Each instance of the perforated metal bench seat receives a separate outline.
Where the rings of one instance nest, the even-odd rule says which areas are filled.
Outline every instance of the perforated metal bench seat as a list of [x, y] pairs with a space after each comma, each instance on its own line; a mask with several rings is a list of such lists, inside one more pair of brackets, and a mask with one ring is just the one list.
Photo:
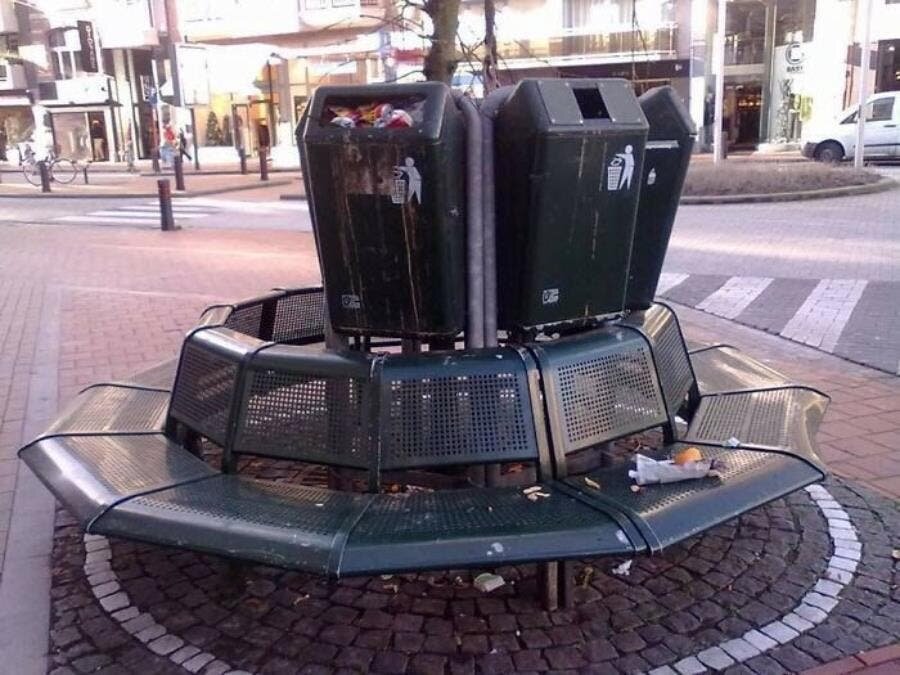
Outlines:
[[335, 576], [479, 566], [612, 554], [631, 554], [644, 549], [643, 542], [624, 517], [621, 525], [601, 507], [592, 507], [546, 484], [545, 497], [531, 502], [519, 488], [470, 489], [401, 495], [353, 493], [250, 479], [233, 475], [220, 476], [135, 497], [118, 504], [93, 523], [91, 532], [134, 538], [158, 544], [186, 547], [267, 564]]
[[690, 358], [700, 395], [786, 386], [792, 383], [787, 377], [729, 345], [714, 345], [697, 349], [690, 352]]
[[42, 436], [61, 435], [117, 433], [157, 433], [164, 429], [169, 400], [169, 392], [124, 384], [101, 384], [84, 389], [45, 432]]
[[19, 455], [57, 498], [75, 515], [86, 530], [92, 531], [92, 522], [109, 508], [131, 497], [152, 491], [213, 476], [217, 473], [204, 462], [168, 440], [161, 434], [135, 435], [122, 434], [118, 435], [95, 435], [51, 436], [38, 440], [22, 449]]
[[789, 452], [821, 466], [815, 447], [815, 435], [830, 400], [824, 394], [808, 388], [795, 386], [772, 389], [719, 394], [702, 397], [683, 440], [691, 442], [725, 444], [735, 440], [742, 447], [775, 449]]
[[[812, 461], [781, 451], [758, 450], [691, 444], [700, 449], [704, 457], [718, 459], [721, 465], [718, 478], [712, 477], [662, 485], [645, 486], [636, 492], [630, 488], [634, 483], [626, 473], [635, 466], [629, 458], [587, 474], [588, 478], [600, 488], [592, 486], [583, 475], [566, 478], [565, 483], [589, 498], [592, 502], [616, 509], [628, 516], [646, 541], [650, 552], [657, 551], [824, 478], [824, 472]], [[640, 452], [658, 459], [665, 459], [670, 453], [689, 444], [680, 443], [658, 450]]]

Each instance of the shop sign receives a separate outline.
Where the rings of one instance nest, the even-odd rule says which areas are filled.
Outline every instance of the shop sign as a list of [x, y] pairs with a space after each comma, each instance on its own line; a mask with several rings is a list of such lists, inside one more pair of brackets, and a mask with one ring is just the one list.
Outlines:
[[82, 69], [84, 72], [93, 73], [99, 72], [99, 66], [97, 56], [97, 51], [96, 38], [93, 25], [91, 22], [79, 20], [77, 24], [81, 49], [80, 54]]

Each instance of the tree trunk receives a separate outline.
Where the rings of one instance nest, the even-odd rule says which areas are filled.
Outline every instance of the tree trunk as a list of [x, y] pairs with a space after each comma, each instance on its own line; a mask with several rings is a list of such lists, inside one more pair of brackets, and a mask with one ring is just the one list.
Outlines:
[[495, 31], [495, 18], [496, 12], [494, 0], [484, 0], [485, 34], [485, 54], [483, 64], [483, 78], [485, 95], [490, 92], [499, 87], [497, 72], [497, 65], [498, 61], [497, 46]]
[[431, 38], [431, 47], [425, 58], [423, 68], [426, 79], [450, 84], [458, 62], [456, 47], [456, 39], [458, 28], [458, 19], [460, 0], [426, 0], [423, 9], [428, 14], [432, 21], [434, 29]]

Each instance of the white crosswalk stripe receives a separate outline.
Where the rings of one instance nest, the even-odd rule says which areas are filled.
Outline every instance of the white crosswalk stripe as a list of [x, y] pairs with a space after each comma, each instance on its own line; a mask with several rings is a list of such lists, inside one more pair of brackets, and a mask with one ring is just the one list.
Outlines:
[[[829, 352], [834, 352], [848, 323], [868, 284], [867, 280], [851, 279], [820, 279], [804, 299], [792, 295], [788, 301], [796, 309], [778, 333], [783, 337]], [[701, 300], [692, 305], [699, 309], [726, 318], [742, 321], [742, 316], [760, 295], [776, 281], [771, 277], [729, 277], [724, 284]], [[660, 279], [658, 294], [679, 301], [679, 292], [670, 293], [676, 286], [689, 279], [691, 275], [676, 273], [664, 273]], [[770, 298], [771, 302], [778, 303], [779, 298]]]
[[731, 319], [735, 318], [749, 306], [772, 282], [773, 278], [749, 277], [732, 277], [720, 288], [714, 292], [697, 305], [697, 308], [719, 316]]
[[681, 283], [687, 279], [689, 275], [681, 273], [669, 273], [663, 272], [660, 276], [659, 282], [657, 288], [657, 295], [664, 295], [667, 291]]
[[[159, 202], [155, 200], [137, 204], [131, 203], [89, 212], [84, 214], [60, 216], [54, 219], [61, 222], [78, 223], [150, 225], [158, 226], [160, 219]], [[224, 204], [215, 204], [195, 203], [194, 199], [173, 199], [172, 210], [176, 221], [181, 221], [203, 219], [225, 211]]]
[[[249, 202], [219, 198], [196, 197], [173, 199], [172, 210], [176, 221], [195, 221], [196, 226], [205, 219], [220, 213], [239, 213], [257, 216], [276, 213], [308, 212], [309, 208], [307, 202], [302, 200]], [[79, 223], [112, 224], [157, 225], [160, 219], [159, 204], [155, 200], [141, 203], [131, 203], [75, 215], [59, 216], [53, 219], [58, 222]]]
[[836, 344], [867, 284], [866, 280], [844, 279], [823, 279], [812, 291], [781, 333], [784, 337], [828, 351], [833, 351]]

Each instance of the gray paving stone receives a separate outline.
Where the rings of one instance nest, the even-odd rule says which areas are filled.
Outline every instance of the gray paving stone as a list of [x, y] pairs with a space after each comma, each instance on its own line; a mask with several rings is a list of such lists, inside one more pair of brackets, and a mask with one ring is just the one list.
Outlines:
[[166, 632], [165, 628], [161, 625], [155, 623], [136, 633], [135, 637], [142, 642], [147, 643], [161, 636]]
[[215, 658], [213, 655], [205, 652], [201, 652], [181, 664], [184, 669], [191, 673], [197, 673], [208, 664], [212, 662]]
[[775, 621], [761, 628], [760, 631], [769, 637], [775, 640], [780, 644], [786, 644], [798, 636], [799, 632], [780, 621]]
[[720, 647], [712, 647], [698, 653], [697, 657], [699, 661], [708, 666], [715, 669], [723, 669], [734, 664], [735, 660], [730, 656]]
[[169, 654], [175, 651], [184, 645], [184, 641], [180, 638], [170, 634], [166, 634], [148, 643], [148, 648], [155, 653], [164, 656]]
[[100, 603], [104, 610], [108, 612], [111, 612], [125, 608], [131, 603], [127, 594], [120, 592], [100, 599]]
[[743, 639], [751, 644], [762, 652], [764, 652], [774, 647], [778, 644], [775, 640], [754, 629], [744, 634]]
[[760, 649], [748, 641], [742, 638], [737, 638], [725, 642], [721, 645], [722, 649], [737, 661], [741, 662], [760, 654]]
[[169, 656], [170, 660], [177, 664], [182, 664], [200, 653], [200, 649], [198, 647], [191, 645], [185, 645], [174, 652]]
[[695, 657], [689, 657], [676, 662], [674, 665], [675, 670], [682, 675], [694, 675], [706, 672], [706, 667]]

